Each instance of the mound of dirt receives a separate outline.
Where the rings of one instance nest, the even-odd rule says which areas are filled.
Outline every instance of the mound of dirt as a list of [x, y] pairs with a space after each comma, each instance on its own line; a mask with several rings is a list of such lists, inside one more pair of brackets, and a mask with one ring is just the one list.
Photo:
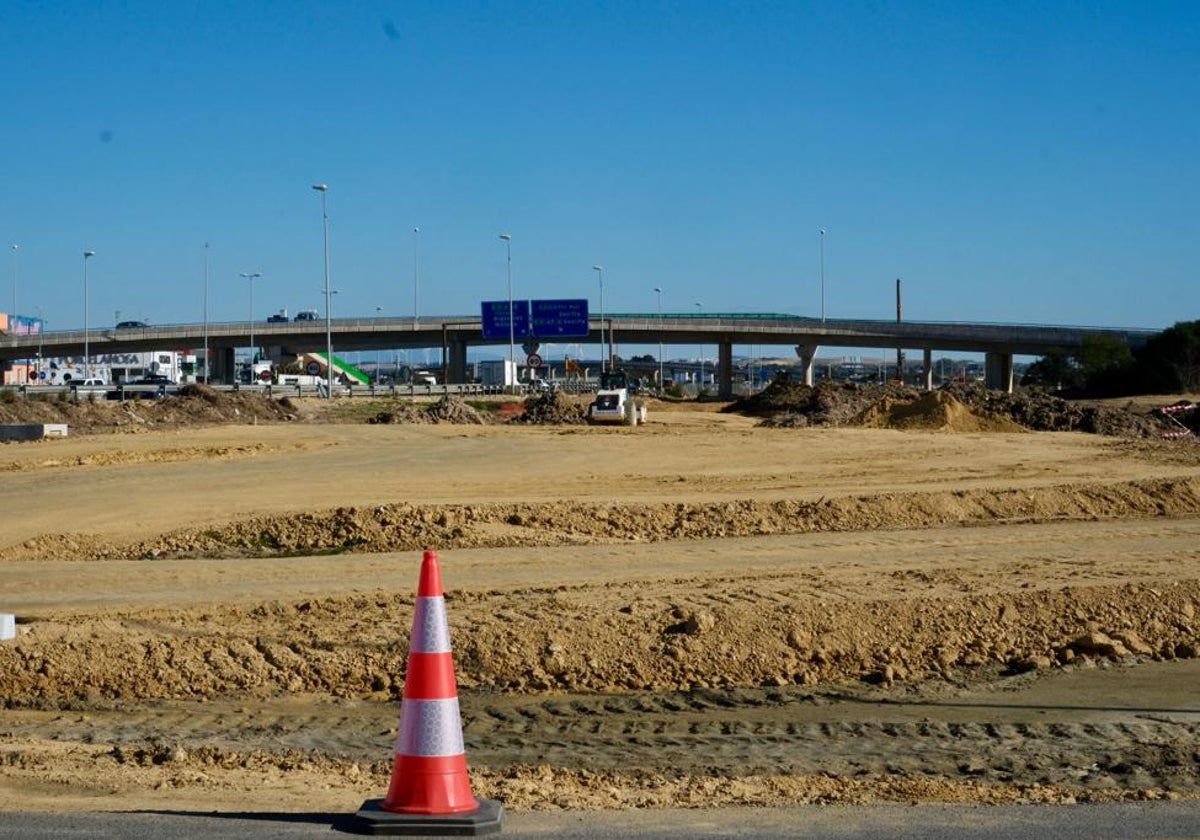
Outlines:
[[824, 381], [813, 387], [790, 380], [777, 380], [759, 393], [737, 400], [722, 410], [766, 418], [765, 426], [795, 427], [844, 425], [884, 398], [898, 400], [915, 396], [916, 392], [901, 386], [887, 385], [865, 385]]
[[177, 394], [151, 399], [112, 400], [90, 397], [75, 398], [65, 393], [43, 396], [32, 393], [23, 398], [15, 396], [11, 400], [0, 402], [0, 423], [66, 423], [73, 433], [123, 432], [177, 425], [272, 422], [288, 422], [298, 419], [297, 408], [288, 398], [276, 399], [256, 394], [236, 392], [221, 392], [200, 384], [190, 384], [181, 388]]
[[487, 422], [482, 414], [456, 397], [444, 396], [428, 410], [428, 414], [433, 418], [433, 422], [463, 425], [482, 425]]
[[549, 425], [586, 424], [586, 409], [580, 404], [561, 392], [549, 392], [526, 400], [523, 412], [511, 418], [508, 422], [530, 424]]
[[947, 391], [924, 392], [914, 400], [909, 401], [884, 398], [852, 420], [852, 425], [875, 428], [886, 428], [902, 430], [931, 430], [957, 432], [972, 432], [991, 431], [1008, 432], [1025, 431], [1022, 427], [1007, 417], [979, 414], [973, 411]]
[[1131, 438], [1160, 438], [1173, 425], [1161, 413], [1141, 411], [1133, 407], [1117, 408], [1067, 400], [1040, 392], [1007, 393], [975, 385], [951, 385], [936, 392], [947, 395], [978, 420], [971, 420], [959, 414], [957, 425], [950, 415], [958, 410], [945, 401], [935, 405], [921, 401], [929, 392], [905, 386], [823, 382], [814, 387], [783, 379], [773, 383], [760, 393], [735, 401], [722, 410], [763, 417], [763, 427], [792, 427], [862, 425], [889, 425], [894, 428], [949, 428], [959, 431], [1012, 431], [1014, 425], [1036, 431], [1075, 431]]
[[433, 424], [442, 423], [462, 425], [482, 425], [488, 422], [485, 416], [456, 397], [445, 396], [429, 407], [409, 402], [398, 402], [392, 407], [375, 415], [366, 421], [370, 424]]

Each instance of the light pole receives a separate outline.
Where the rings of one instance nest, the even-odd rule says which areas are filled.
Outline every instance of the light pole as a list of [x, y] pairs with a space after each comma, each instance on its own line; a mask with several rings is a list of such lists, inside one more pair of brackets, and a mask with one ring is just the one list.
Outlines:
[[[498, 237], [506, 243], [506, 262], [509, 330], [510, 334], [509, 361], [509, 368], [515, 376], [516, 369], [515, 362], [515, 332], [512, 287], [511, 262], [511, 236], [507, 233], [502, 233]], [[505, 379], [506, 387], [508, 376], [506, 372]], [[517, 384], [514, 380], [513, 387]]]
[[84, 379], [89, 378], [90, 372], [90, 354], [88, 320], [88, 259], [95, 255], [95, 251], [90, 250], [83, 251], [83, 274], [84, 296], [84, 349], [85, 360], [84, 362], [85, 370]]
[[[704, 385], [704, 345], [702, 341], [700, 345], [699, 370], [699, 382], [697, 392], [697, 397], [702, 389]], [[701, 317], [703, 316], [702, 302], [696, 300], [695, 305]]]
[[254, 378], [254, 372], [253, 367], [256, 360], [256, 352], [254, 336], [253, 293], [253, 280], [262, 276], [261, 272], [256, 272], [250, 273], [244, 272], [239, 275], [248, 280], [249, 292], [249, 327], [250, 349], [250, 372], [251, 384], [253, 384]]
[[204, 335], [203, 339], [204, 349], [204, 381], [206, 385], [210, 384], [210, 365], [208, 319], [210, 262], [209, 257], [209, 244], [206, 240], [204, 244], [205, 259], [204, 264], [203, 314], [204, 326]]
[[418, 257], [419, 235], [420, 231], [419, 227], [413, 227], [413, 280], [414, 296], [413, 319], [413, 328], [415, 332], [418, 328], [419, 290], [419, 264]]
[[[11, 247], [12, 255], [12, 311], [11, 315], [14, 319], [18, 314], [17, 305], [17, 291], [18, 285], [17, 281], [18, 275], [18, 252], [19, 246], [13, 243]], [[15, 333], [15, 328], [10, 325], [10, 329]]]
[[605, 321], [604, 298], [603, 271], [603, 266], [598, 264], [591, 267], [597, 272], [599, 281], [600, 332], [600, 348], [602, 359], [601, 373], [606, 372], [609, 355], [606, 351], [605, 346]]
[[825, 322], [825, 288], [824, 265], [824, 241], [825, 229], [821, 227], [819, 241], [820, 265], [820, 309], [822, 322]]
[[[377, 346], [375, 366], [375, 383], [379, 385], [381, 365], [381, 349]], [[380, 317], [383, 310], [381, 306], [375, 306], [376, 318]]]
[[326, 399], [332, 398], [333, 363], [331, 328], [330, 285], [328, 222], [326, 196], [328, 188], [327, 184], [317, 183], [311, 188], [321, 193], [323, 237], [324, 249], [324, 288], [326, 316], [326, 346], [327, 377]]
[[657, 296], [657, 301], [658, 317], [660, 324], [660, 335], [658, 361], [659, 363], [659, 386], [660, 392], [665, 390], [665, 383], [663, 377], [663, 325], [661, 299], [662, 289], [656, 286], [653, 290]]
[[42, 306], [37, 307], [38, 319], [38, 333], [39, 339], [36, 370], [37, 372], [37, 384], [42, 384], [42, 365], [44, 341], [45, 320], [43, 318]]

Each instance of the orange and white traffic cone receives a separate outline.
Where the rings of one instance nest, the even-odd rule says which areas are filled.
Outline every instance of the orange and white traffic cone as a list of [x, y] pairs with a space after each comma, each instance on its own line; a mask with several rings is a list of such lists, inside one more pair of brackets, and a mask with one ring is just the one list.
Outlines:
[[474, 797], [470, 789], [439, 565], [436, 551], [425, 551], [421, 566], [390, 785], [386, 798], [366, 801], [355, 817], [361, 833], [395, 835], [481, 835], [501, 831], [502, 806], [499, 802]]

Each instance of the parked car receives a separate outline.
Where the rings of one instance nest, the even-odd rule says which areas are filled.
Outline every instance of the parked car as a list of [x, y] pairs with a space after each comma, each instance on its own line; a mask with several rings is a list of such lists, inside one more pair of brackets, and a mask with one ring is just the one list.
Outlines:
[[127, 384], [138, 385], [172, 385], [176, 384], [173, 380], [166, 376], [161, 374], [148, 374]]
[[129, 320], [125, 321], [122, 321], [116, 324], [116, 329], [145, 328], [149, 326], [147, 323], [139, 320]]

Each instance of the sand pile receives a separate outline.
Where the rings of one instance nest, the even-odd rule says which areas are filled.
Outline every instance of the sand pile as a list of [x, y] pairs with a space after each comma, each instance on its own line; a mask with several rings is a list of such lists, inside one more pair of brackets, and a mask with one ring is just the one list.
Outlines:
[[1007, 417], [977, 414], [947, 391], [924, 392], [914, 400], [905, 400], [886, 397], [857, 416], [850, 423], [863, 427], [958, 432], [1005, 432], [1024, 431], [1022, 427]]
[[[898, 428], [951, 428], [957, 431], [1012, 431], [1016, 426], [1035, 431], [1074, 431], [1133, 438], [1159, 438], [1174, 425], [1157, 412], [1140, 411], [1134, 407], [1118, 408], [1069, 401], [1042, 393], [1008, 393], [987, 389], [980, 385], [953, 385], [939, 390], [977, 419], [965, 418], [959, 409], [944, 401], [935, 404], [920, 402], [929, 392], [904, 386], [825, 382], [812, 387], [788, 380], [775, 381], [760, 393], [733, 402], [724, 410], [763, 417], [763, 427], [793, 427], [862, 425]], [[916, 416], [905, 416], [909, 410]], [[903, 408], [917, 403], [913, 409]]]
[[163, 426], [294, 421], [298, 419], [298, 408], [287, 398], [277, 399], [257, 394], [237, 392], [221, 392], [199, 383], [181, 387], [178, 394], [155, 399], [132, 399], [121, 401], [82, 397], [77, 400], [69, 394], [39, 394], [32, 392], [24, 398], [8, 390], [0, 401], [0, 423], [67, 423], [72, 433], [92, 433], [118, 431], [134, 431]]

